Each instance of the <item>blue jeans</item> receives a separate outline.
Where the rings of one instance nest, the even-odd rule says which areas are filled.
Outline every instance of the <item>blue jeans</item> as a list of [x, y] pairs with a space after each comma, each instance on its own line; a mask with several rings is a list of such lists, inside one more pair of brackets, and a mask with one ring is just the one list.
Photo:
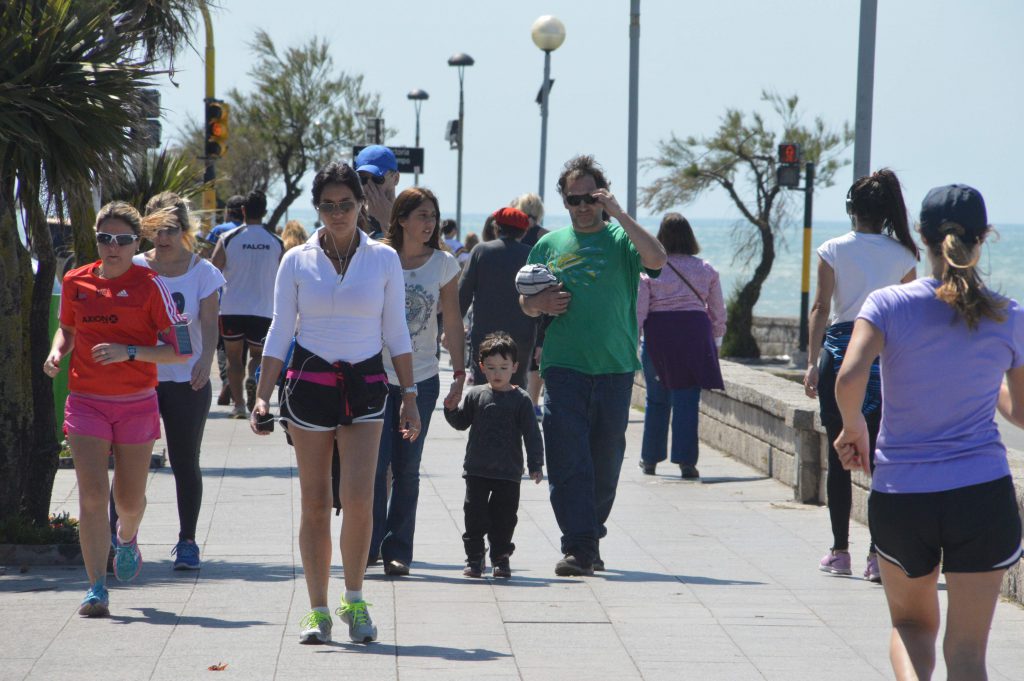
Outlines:
[[561, 531], [561, 549], [564, 554], [572, 554], [584, 565], [590, 564], [598, 553], [598, 540], [607, 534], [605, 525], [613, 504], [624, 454], [633, 378], [633, 373], [589, 375], [561, 367], [550, 367], [545, 372], [545, 396], [543, 425], [551, 504]]
[[653, 465], [665, 460], [667, 455], [670, 417], [672, 434], [671, 463], [683, 465], [696, 465], [699, 453], [698, 425], [701, 391], [699, 387], [676, 389], [665, 388], [658, 378], [648, 353], [643, 348], [642, 355], [643, 368], [646, 384], [646, 407], [642, 445], [641, 458], [644, 463]]
[[[412, 562], [416, 512], [418, 501], [421, 457], [430, 422], [440, 391], [439, 377], [435, 376], [417, 383], [418, 393], [416, 401], [421, 420], [420, 436], [413, 442], [403, 439], [399, 429], [399, 413], [402, 399], [400, 386], [390, 386], [379, 450], [374, 490], [373, 527], [369, 557], [374, 560], [379, 554], [385, 562], [399, 561], [407, 565]], [[389, 504], [386, 483], [389, 464], [392, 471], [392, 484]]]

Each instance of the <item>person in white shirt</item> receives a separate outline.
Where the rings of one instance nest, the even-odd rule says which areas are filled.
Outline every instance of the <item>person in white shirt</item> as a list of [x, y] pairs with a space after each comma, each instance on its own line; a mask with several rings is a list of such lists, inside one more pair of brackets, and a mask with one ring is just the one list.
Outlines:
[[[832, 574], [849, 576], [852, 572], [848, 543], [852, 492], [850, 472], [843, 468], [834, 444], [842, 428], [842, 420], [835, 397], [835, 383], [856, 318], [867, 296], [877, 289], [914, 280], [919, 252], [910, 232], [906, 208], [898, 178], [891, 170], [883, 169], [855, 181], [847, 195], [847, 211], [852, 223], [852, 231], [824, 243], [817, 250], [819, 258], [816, 296], [809, 318], [808, 366], [804, 379], [805, 394], [819, 400], [821, 420], [826, 429], [829, 449], [826, 488], [834, 543], [819, 563], [819, 570]], [[878, 363], [876, 358], [863, 410], [870, 434], [872, 458], [881, 420], [881, 395]], [[881, 578], [873, 540], [870, 545], [863, 577], [877, 583]]]
[[167, 208], [175, 217], [175, 226], [167, 226], [146, 235], [154, 244], [153, 249], [133, 257], [133, 263], [151, 269], [159, 274], [179, 313], [187, 316], [192, 355], [186, 364], [159, 364], [157, 394], [160, 413], [165, 425], [168, 456], [175, 480], [179, 522], [178, 542], [173, 550], [175, 557], [173, 565], [176, 570], [200, 569], [200, 551], [195, 539], [203, 489], [199, 459], [203, 435], [212, 400], [212, 390], [209, 378], [217, 343], [219, 303], [218, 293], [225, 280], [220, 271], [193, 251], [194, 231], [187, 202], [173, 192], [163, 192], [151, 198], [146, 207], [147, 215]]
[[419, 437], [420, 423], [413, 372], [412, 346], [405, 318], [405, 293], [401, 264], [394, 250], [369, 238], [356, 225], [365, 197], [358, 176], [350, 166], [331, 162], [317, 173], [313, 183], [313, 202], [324, 225], [303, 245], [287, 251], [280, 265], [274, 289], [273, 319], [264, 349], [256, 400], [250, 423], [255, 433], [268, 434], [270, 396], [280, 377], [293, 337], [295, 344], [282, 393], [281, 419], [295, 448], [301, 494], [300, 550], [311, 610], [301, 622], [300, 643], [319, 644], [331, 641], [332, 620], [327, 604], [331, 565], [330, 514], [333, 499], [331, 465], [335, 442], [340, 453], [341, 489], [345, 507], [340, 542], [346, 591], [336, 612], [349, 627], [349, 638], [355, 642], [375, 641], [377, 634], [361, 592], [372, 527], [373, 492], [378, 450], [389, 392], [382, 355], [386, 345], [399, 386], [395, 388], [402, 437], [413, 442]]
[[[373, 535], [366, 560], [371, 564], [383, 559], [385, 575], [407, 576], [412, 558], [419, 485], [419, 472], [424, 440], [440, 391], [438, 337], [438, 312], [442, 317], [447, 349], [456, 348], [451, 354], [454, 379], [443, 404], [452, 409], [459, 404], [465, 379], [465, 338], [458, 298], [459, 266], [454, 257], [442, 248], [439, 203], [430, 190], [420, 187], [406, 189], [396, 198], [384, 241], [399, 253], [405, 284], [405, 317], [412, 342], [412, 369], [417, 391], [417, 405], [423, 423], [419, 441], [402, 438], [402, 419], [392, 406], [388, 406], [379, 451], [375, 484]], [[398, 367], [388, 366], [389, 379], [393, 381]], [[387, 468], [391, 466], [391, 490], [387, 489]], [[392, 397], [398, 398], [397, 388], [391, 387]]]
[[[283, 241], [261, 224], [266, 211], [266, 196], [261, 190], [254, 190], [247, 196], [242, 208], [245, 224], [227, 233], [217, 243], [212, 258], [213, 264], [224, 273], [226, 282], [221, 300], [220, 317], [220, 334], [223, 339], [227, 358], [227, 376], [235, 406], [231, 418], [247, 418], [255, 402], [255, 370], [260, 362], [263, 344], [270, 325], [275, 278], [279, 262], [284, 252]], [[246, 373], [243, 350], [247, 347], [250, 355], [249, 367]], [[246, 393], [243, 399], [243, 375]]]

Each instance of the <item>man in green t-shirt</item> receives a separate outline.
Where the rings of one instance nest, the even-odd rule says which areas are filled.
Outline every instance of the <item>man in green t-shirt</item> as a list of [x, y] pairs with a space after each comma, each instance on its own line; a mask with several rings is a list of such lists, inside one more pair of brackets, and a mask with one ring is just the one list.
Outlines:
[[576, 156], [565, 164], [557, 185], [573, 226], [544, 235], [531, 250], [528, 262], [547, 265], [560, 283], [519, 302], [529, 316], [544, 314], [554, 317], [546, 331], [541, 370], [546, 386], [543, 423], [551, 502], [561, 533], [562, 559], [555, 566], [557, 576], [589, 575], [604, 568], [598, 548], [614, 499], [623, 457], [634, 371], [638, 370], [636, 301], [641, 270], [656, 277], [668, 258], [661, 244], [624, 212], [608, 189], [609, 183], [592, 156]]

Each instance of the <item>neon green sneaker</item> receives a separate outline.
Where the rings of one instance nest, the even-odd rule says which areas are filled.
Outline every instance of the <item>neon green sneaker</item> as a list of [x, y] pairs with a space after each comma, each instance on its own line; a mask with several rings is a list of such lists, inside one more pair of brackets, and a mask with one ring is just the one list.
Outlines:
[[368, 643], [377, 639], [377, 629], [370, 617], [368, 611], [369, 604], [364, 601], [356, 601], [348, 604], [342, 597], [341, 606], [335, 611], [339, 618], [348, 625], [350, 639], [354, 642]]
[[333, 623], [330, 614], [316, 610], [312, 610], [300, 621], [300, 626], [302, 630], [299, 637], [301, 644], [310, 644], [314, 645], [328, 643], [331, 641], [331, 634]]

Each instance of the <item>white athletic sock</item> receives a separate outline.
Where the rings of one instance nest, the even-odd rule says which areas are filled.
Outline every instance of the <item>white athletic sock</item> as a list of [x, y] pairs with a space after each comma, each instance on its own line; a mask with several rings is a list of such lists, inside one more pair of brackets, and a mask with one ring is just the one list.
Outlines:
[[346, 590], [344, 597], [345, 602], [349, 604], [356, 602], [363, 601], [363, 596], [362, 591], [350, 591]]
[[321, 606], [317, 607], [313, 607], [312, 610], [315, 611], [319, 612], [323, 614], [330, 615], [330, 610], [328, 607], [324, 606]]

